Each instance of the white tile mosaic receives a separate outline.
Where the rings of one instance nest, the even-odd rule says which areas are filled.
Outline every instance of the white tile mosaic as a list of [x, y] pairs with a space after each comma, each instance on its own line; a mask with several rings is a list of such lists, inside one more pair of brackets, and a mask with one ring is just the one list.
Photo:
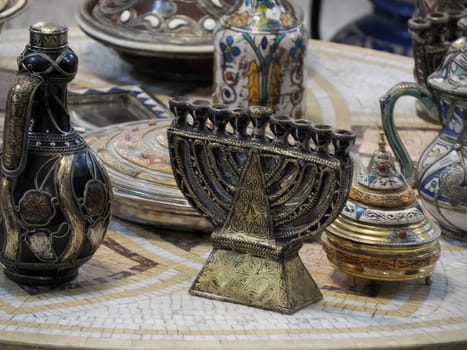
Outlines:
[[[368, 349], [374, 344], [390, 346], [411, 346], [414, 338], [418, 338], [422, 343], [442, 346], [446, 340], [466, 343], [467, 315], [465, 311], [467, 307], [467, 243], [443, 243], [441, 260], [436, 269], [431, 287], [424, 285], [422, 280], [402, 283], [379, 283], [373, 294], [368, 292], [367, 284], [362, 282], [365, 288], [350, 291], [347, 277], [332, 270], [318, 242], [305, 245], [303, 259], [323, 292], [323, 300], [289, 316], [228, 303], [218, 302], [188, 295], [188, 290], [210, 248], [204, 241], [191, 250], [183, 249], [142, 228], [131, 230], [136, 226], [119, 222], [107, 237], [145, 260], [144, 263], [122, 255], [108, 242], [92, 260], [108, 262], [107, 268], [99, 268], [90, 261], [73, 287], [51, 290], [21, 288], [0, 274], [0, 341], [30, 341], [31, 335], [44, 346], [53, 344], [64, 348], [70, 343], [97, 348], [149, 348], [186, 349], [277, 349], [342, 347], [355, 348], [359, 345]], [[355, 68], [348, 73], [351, 78], [370, 70], [374, 72], [378, 67], [389, 73], [380, 79], [378, 89], [382, 89], [393, 80], [411, 76], [412, 64], [406, 59], [364, 54], [357, 50], [340, 51], [334, 46], [316, 45], [313, 51], [313, 70], [330, 74], [314, 81], [318, 97], [326, 98], [330, 108], [335, 108], [335, 98], [348, 98], [348, 118], [365, 116], [377, 107], [378, 102], [348, 97], [355, 89], [351, 82], [337, 86], [332, 94], [325, 90], [331, 78], [342, 76], [340, 61]], [[80, 37], [78, 50], [88, 54], [83, 59], [85, 65], [99, 47]], [[94, 67], [88, 66], [87, 71], [78, 78], [80, 82], [98, 83], [93, 74]], [[6, 36], [6, 42], [20, 40], [24, 42], [24, 36]], [[103, 75], [111, 76], [112, 68], [104, 67]], [[362, 95], [366, 96], [372, 88], [364, 85]], [[118, 59], [112, 56], [106, 64], [111, 65]], [[372, 114], [370, 120], [375, 123], [378, 117]], [[4, 66], [10, 70], [14, 64], [9, 63]]]

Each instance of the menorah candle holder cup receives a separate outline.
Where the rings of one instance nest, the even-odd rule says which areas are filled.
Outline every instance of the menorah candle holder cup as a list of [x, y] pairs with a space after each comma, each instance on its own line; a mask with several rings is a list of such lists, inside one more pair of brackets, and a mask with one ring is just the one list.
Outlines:
[[213, 250], [190, 290], [191, 294], [218, 300], [234, 302], [285, 313], [292, 313], [322, 298], [321, 292], [298, 255], [304, 239], [321, 233], [339, 214], [347, 198], [352, 176], [352, 164], [349, 152], [355, 138], [349, 130], [338, 130], [282, 115], [274, 115], [269, 107], [253, 106], [247, 109], [230, 109], [222, 105], [216, 105], [206, 108], [207, 103], [178, 97], [169, 102], [175, 118], [168, 130], [169, 149], [174, 175], [179, 187], [190, 203], [213, 223], [215, 230], [212, 234]]

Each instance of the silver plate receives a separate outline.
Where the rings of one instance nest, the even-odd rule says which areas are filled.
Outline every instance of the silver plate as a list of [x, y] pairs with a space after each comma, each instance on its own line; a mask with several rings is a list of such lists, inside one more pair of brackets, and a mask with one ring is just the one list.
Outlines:
[[[88, 145], [94, 149], [104, 163], [111, 179], [114, 196], [113, 214], [118, 217], [135, 222], [172, 230], [212, 232], [212, 225], [195, 210], [189, 204], [179, 190], [173, 176], [167, 146], [166, 128], [171, 124], [170, 112], [161, 104], [137, 88], [130, 94], [133, 98], [114, 88], [104, 92], [99, 92], [87, 90], [71, 97], [69, 107], [73, 122], [88, 131], [84, 135]], [[112, 125], [112, 121], [121, 120], [126, 116], [136, 121]], [[96, 123], [109, 125], [97, 128]], [[115, 110], [119, 111], [115, 116], [111, 113]]]

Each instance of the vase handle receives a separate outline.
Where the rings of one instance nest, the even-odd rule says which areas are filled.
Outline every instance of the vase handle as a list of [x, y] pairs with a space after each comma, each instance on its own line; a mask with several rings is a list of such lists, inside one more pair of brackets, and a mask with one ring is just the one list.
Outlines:
[[415, 168], [409, 153], [401, 140], [394, 122], [394, 108], [398, 99], [403, 96], [412, 96], [420, 100], [430, 113], [437, 113], [439, 116], [439, 109], [438, 105], [434, 100], [432, 94], [426, 89], [414, 83], [409, 83], [405, 82], [396, 85], [383, 96], [380, 100], [381, 112], [383, 128], [389, 143], [394, 153], [396, 158], [400, 164], [402, 173], [411, 184], [415, 184], [417, 182]]
[[35, 92], [42, 82], [42, 78], [36, 75], [27, 73], [18, 75], [8, 94], [5, 113], [4, 130], [4, 139], [3, 153], [1, 163], [1, 171], [3, 176], [12, 177], [17, 177], [24, 169], [27, 159], [28, 133], [32, 103]]

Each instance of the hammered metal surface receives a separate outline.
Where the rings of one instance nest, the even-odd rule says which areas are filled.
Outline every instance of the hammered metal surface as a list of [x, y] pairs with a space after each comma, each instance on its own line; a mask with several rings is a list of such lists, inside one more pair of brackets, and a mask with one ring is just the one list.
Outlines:
[[[251, 107], [243, 112], [220, 105], [210, 106], [202, 101], [189, 102], [186, 98], [174, 98], [169, 102], [175, 118], [168, 130], [169, 150], [175, 178], [179, 187], [190, 203], [211, 220], [216, 229], [212, 235], [214, 248], [190, 290], [191, 294], [221, 300], [234, 302], [285, 313], [292, 313], [321, 298], [321, 293], [298, 256], [304, 237], [316, 235], [334, 220], [347, 198], [352, 173], [349, 152], [354, 140], [353, 134], [342, 130], [333, 132], [330, 127], [314, 125], [305, 121], [294, 121], [288, 117], [272, 115], [272, 110], [266, 107]], [[271, 130], [271, 136], [266, 136], [266, 128]], [[289, 143], [288, 135], [295, 141]], [[251, 122], [251, 133], [247, 127]]]

